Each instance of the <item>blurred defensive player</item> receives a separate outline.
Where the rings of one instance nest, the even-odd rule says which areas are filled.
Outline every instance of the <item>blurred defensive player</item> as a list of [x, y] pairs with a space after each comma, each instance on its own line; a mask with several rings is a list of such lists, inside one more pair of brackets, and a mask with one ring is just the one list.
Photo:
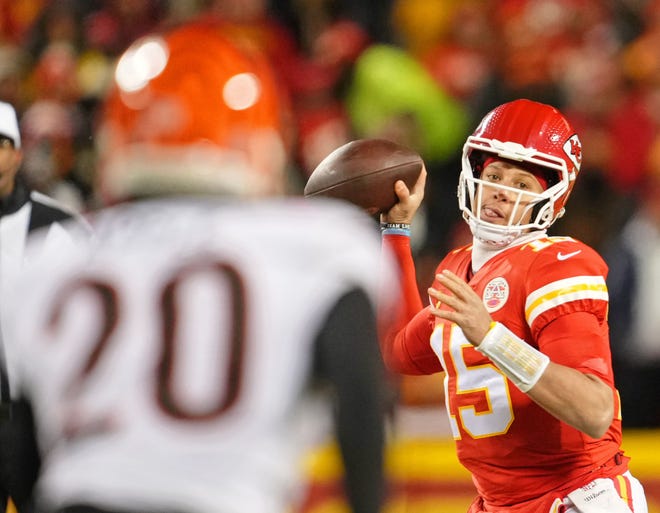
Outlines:
[[409, 252], [409, 225], [423, 198], [423, 178], [409, 191], [402, 181], [394, 186], [400, 201], [383, 218], [384, 245], [395, 248], [404, 276], [409, 314], [382, 344], [388, 367], [401, 373], [430, 374], [445, 370], [446, 404], [460, 462], [471, 472], [478, 494], [469, 512], [567, 513], [647, 512], [642, 486], [628, 471], [629, 458], [622, 453], [620, 407], [612, 373], [607, 317], [606, 265], [593, 249], [569, 237], [548, 237], [546, 229], [561, 215], [580, 169], [582, 147], [578, 137], [562, 114], [549, 105], [522, 99], [501, 105], [486, 115], [464, 146], [459, 188], [459, 206], [473, 234], [473, 243], [450, 252], [437, 267], [435, 280], [428, 291], [430, 305], [423, 307], [416, 289], [414, 265]]
[[[99, 127], [100, 195], [110, 205], [90, 216], [95, 237], [80, 240], [77, 249], [49, 253], [19, 279], [5, 348], [13, 391], [31, 403], [42, 461], [34, 495], [37, 512], [94, 511], [209, 513], [283, 513], [300, 500], [300, 458], [307, 442], [318, 443], [319, 399], [334, 397], [327, 417], [334, 418], [346, 473], [346, 492], [355, 513], [377, 513], [382, 497], [382, 467], [384, 374], [376, 337], [375, 308], [379, 288], [374, 266], [384, 263], [371, 218], [344, 203], [307, 201], [301, 198], [263, 198], [284, 193], [286, 155], [281, 124], [282, 107], [276, 83], [263, 57], [230, 43], [213, 23], [198, 21], [135, 42], [118, 61], [114, 84]], [[19, 507], [28, 499], [29, 479], [18, 498]], [[321, 395], [324, 383], [332, 385], [335, 394]]]

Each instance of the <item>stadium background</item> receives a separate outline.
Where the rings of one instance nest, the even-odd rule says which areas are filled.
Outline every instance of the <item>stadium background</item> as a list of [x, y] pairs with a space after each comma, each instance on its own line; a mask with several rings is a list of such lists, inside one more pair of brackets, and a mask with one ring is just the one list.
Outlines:
[[[636, 204], [646, 176], [660, 173], [660, 0], [270, 0], [0, 0], [0, 99], [14, 103], [20, 114], [26, 159], [23, 171], [33, 186], [82, 210], [97, 206], [90, 189], [94, 165], [93, 129], [97, 110], [117, 57], [131, 40], [153, 29], [205, 13], [225, 18], [238, 35], [263, 45], [275, 62], [292, 100], [293, 165], [292, 188], [300, 187], [315, 164], [330, 151], [353, 137], [386, 136], [413, 146], [424, 155], [430, 173], [424, 222], [416, 227], [414, 237], [421, 291], [441, 253], [467, 236], [455, 204], [456, 155], [467, 132], [488, 108], [505, 100], [523, 96], [555, 104], [563, 109], [582, 135], [586, 161], [568, 207], [570, 216], [558, 223], [557, 231], [580, 238], [600, 250], [615, 235]], [[385, 513], [464, 512], [474, 495], [470, 478], [456, 460], [452, 441], [444, 429], [438, 377], [434, 381], [404, 380], [387, 454], [389, 493]], [[624, 448], [632, 458], [631, 469], [646, 487], [651, 513], [660, 513], [660, 384], [624, 392]], [[345, 509], [337, 488], [341, 471], [333, 445], [313, 450], [306, 463], [310, 484], [305, 513], [338, 513]], [[626, 421], [626, 411], [647, 413], [641, 422]], [[409, 400], [411, 392], [426, 398]]]

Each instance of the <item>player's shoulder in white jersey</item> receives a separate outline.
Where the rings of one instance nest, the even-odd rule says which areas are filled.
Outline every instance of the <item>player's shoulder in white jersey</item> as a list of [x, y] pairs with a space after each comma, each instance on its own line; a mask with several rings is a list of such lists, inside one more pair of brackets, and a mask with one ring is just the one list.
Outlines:
[[[71, 445], [67, 451], [52, 451], [40, 485], [55, 506], [93, 490], [100, 502], [111, 504], [117, 495], [133, 505], [157, 496], [175, 505], [178, 498], [200, 502], [200, 511], [225, 503], [228, 512], [235, 499], [211, 486], [196, 487], [191, 479], [182, 484], [180, 464], [186, 466], [199, 483], [210, 482], [220, 474], [241, 492], [245, 506], [262, 502], [252, 491], [267, 488], [269, 479], [290, 479], [298, 439], [288, 415], [297, 408], [310, 372], [314, 340], [337, 301], [350, 290], [361, 288], [375, 305], [380, 302], [380, 273], [375, 267], [383, 263], [378, 229], [373, 220], [353, 207], [335, 201], [273, 200], [258, 203], [203, 201], [153, 200], [118, 206], [91, 217], [94, 234], [37, 259], [20, 282], [7, 345], [8, 363], [13, 393], [28, 388], [40, 423], [41, 443], [47, 446], [63, 442]], [[139, 463], [131, 455], [141, 453]]]
[[[354, 207], [339, 201], [292, 199], [276, 199], [251, 203], [193, 198], [189, 200], [152, 200], [123, 204], [90, 215], [93, 236], [82, 232], [74, 241], [68, 239], [44, 252], [38, 239], [28, 250], [30, 264], [11, 286], [15, 299], [9, 307], [10, 315], [17, 319], [42, 316], [60, 300], [64, 286], [68, 290], [85, 280], [127, 298], [132, 298], [148, 289], [154, 295], [179, 286], [188, 277], [209, 272], [222, 276], [234, 276], [246, 290], [247, 298], [258, 298], [261, 305], [267, 298], [270, 309], [282, 308], [296, 299], [296, 290], [314, 291], [313, 298], [298, 294], [304, 311], [323, 304], [321, 297], [332, 298], [350, 286], [364, 288], [375, 303], [379, 290], [379, 274], [373, 264], [390, 264], [381, 254], [379, 235], [373, 220]], [[10, 338], [21, 338], [20, 329], [29, 329], [29, 323], [14, 322], [14, 326], [20, 331]], [[272, 290], [273, 297], [263, 296], [266, 290]]]

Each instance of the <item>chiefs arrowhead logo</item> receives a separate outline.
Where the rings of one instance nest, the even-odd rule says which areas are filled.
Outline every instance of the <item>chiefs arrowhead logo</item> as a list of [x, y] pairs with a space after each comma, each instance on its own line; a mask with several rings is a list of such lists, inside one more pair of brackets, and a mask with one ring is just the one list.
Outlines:
[[564, 151], [568, 157], [579, 171], [582, 160], [582, 145], [576, 133], [564, 143], [563, 148]]
[[489, 313], [492, 313], [502, 308], [506, 303], [509, 297], [510, 289], [508, 282], [504, 277], [497, 277], [488, 282], [484, 289], [482, 299], [484, 305]]

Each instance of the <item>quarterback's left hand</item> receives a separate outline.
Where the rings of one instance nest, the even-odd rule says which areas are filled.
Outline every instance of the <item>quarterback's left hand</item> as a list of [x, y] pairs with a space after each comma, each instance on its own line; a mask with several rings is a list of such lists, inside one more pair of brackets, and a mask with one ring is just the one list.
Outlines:
[[[436, 279], [452, 293], [446, 294], [434, 288], [428, 288], [428, 295], [435, 300], [434, 304], [429, 311], [436, 317], [447, 320], [456, 324], [461, 328], [468, 341], [475, 347], [479, 345], [489, 331], [492, 320], [481, 299], [471, 287], [463, 280], [453, 273], [445, 269], [441, 273], [436, 275]], [[438, 308], [442, 302], [453, 310], [442, 310]]]

